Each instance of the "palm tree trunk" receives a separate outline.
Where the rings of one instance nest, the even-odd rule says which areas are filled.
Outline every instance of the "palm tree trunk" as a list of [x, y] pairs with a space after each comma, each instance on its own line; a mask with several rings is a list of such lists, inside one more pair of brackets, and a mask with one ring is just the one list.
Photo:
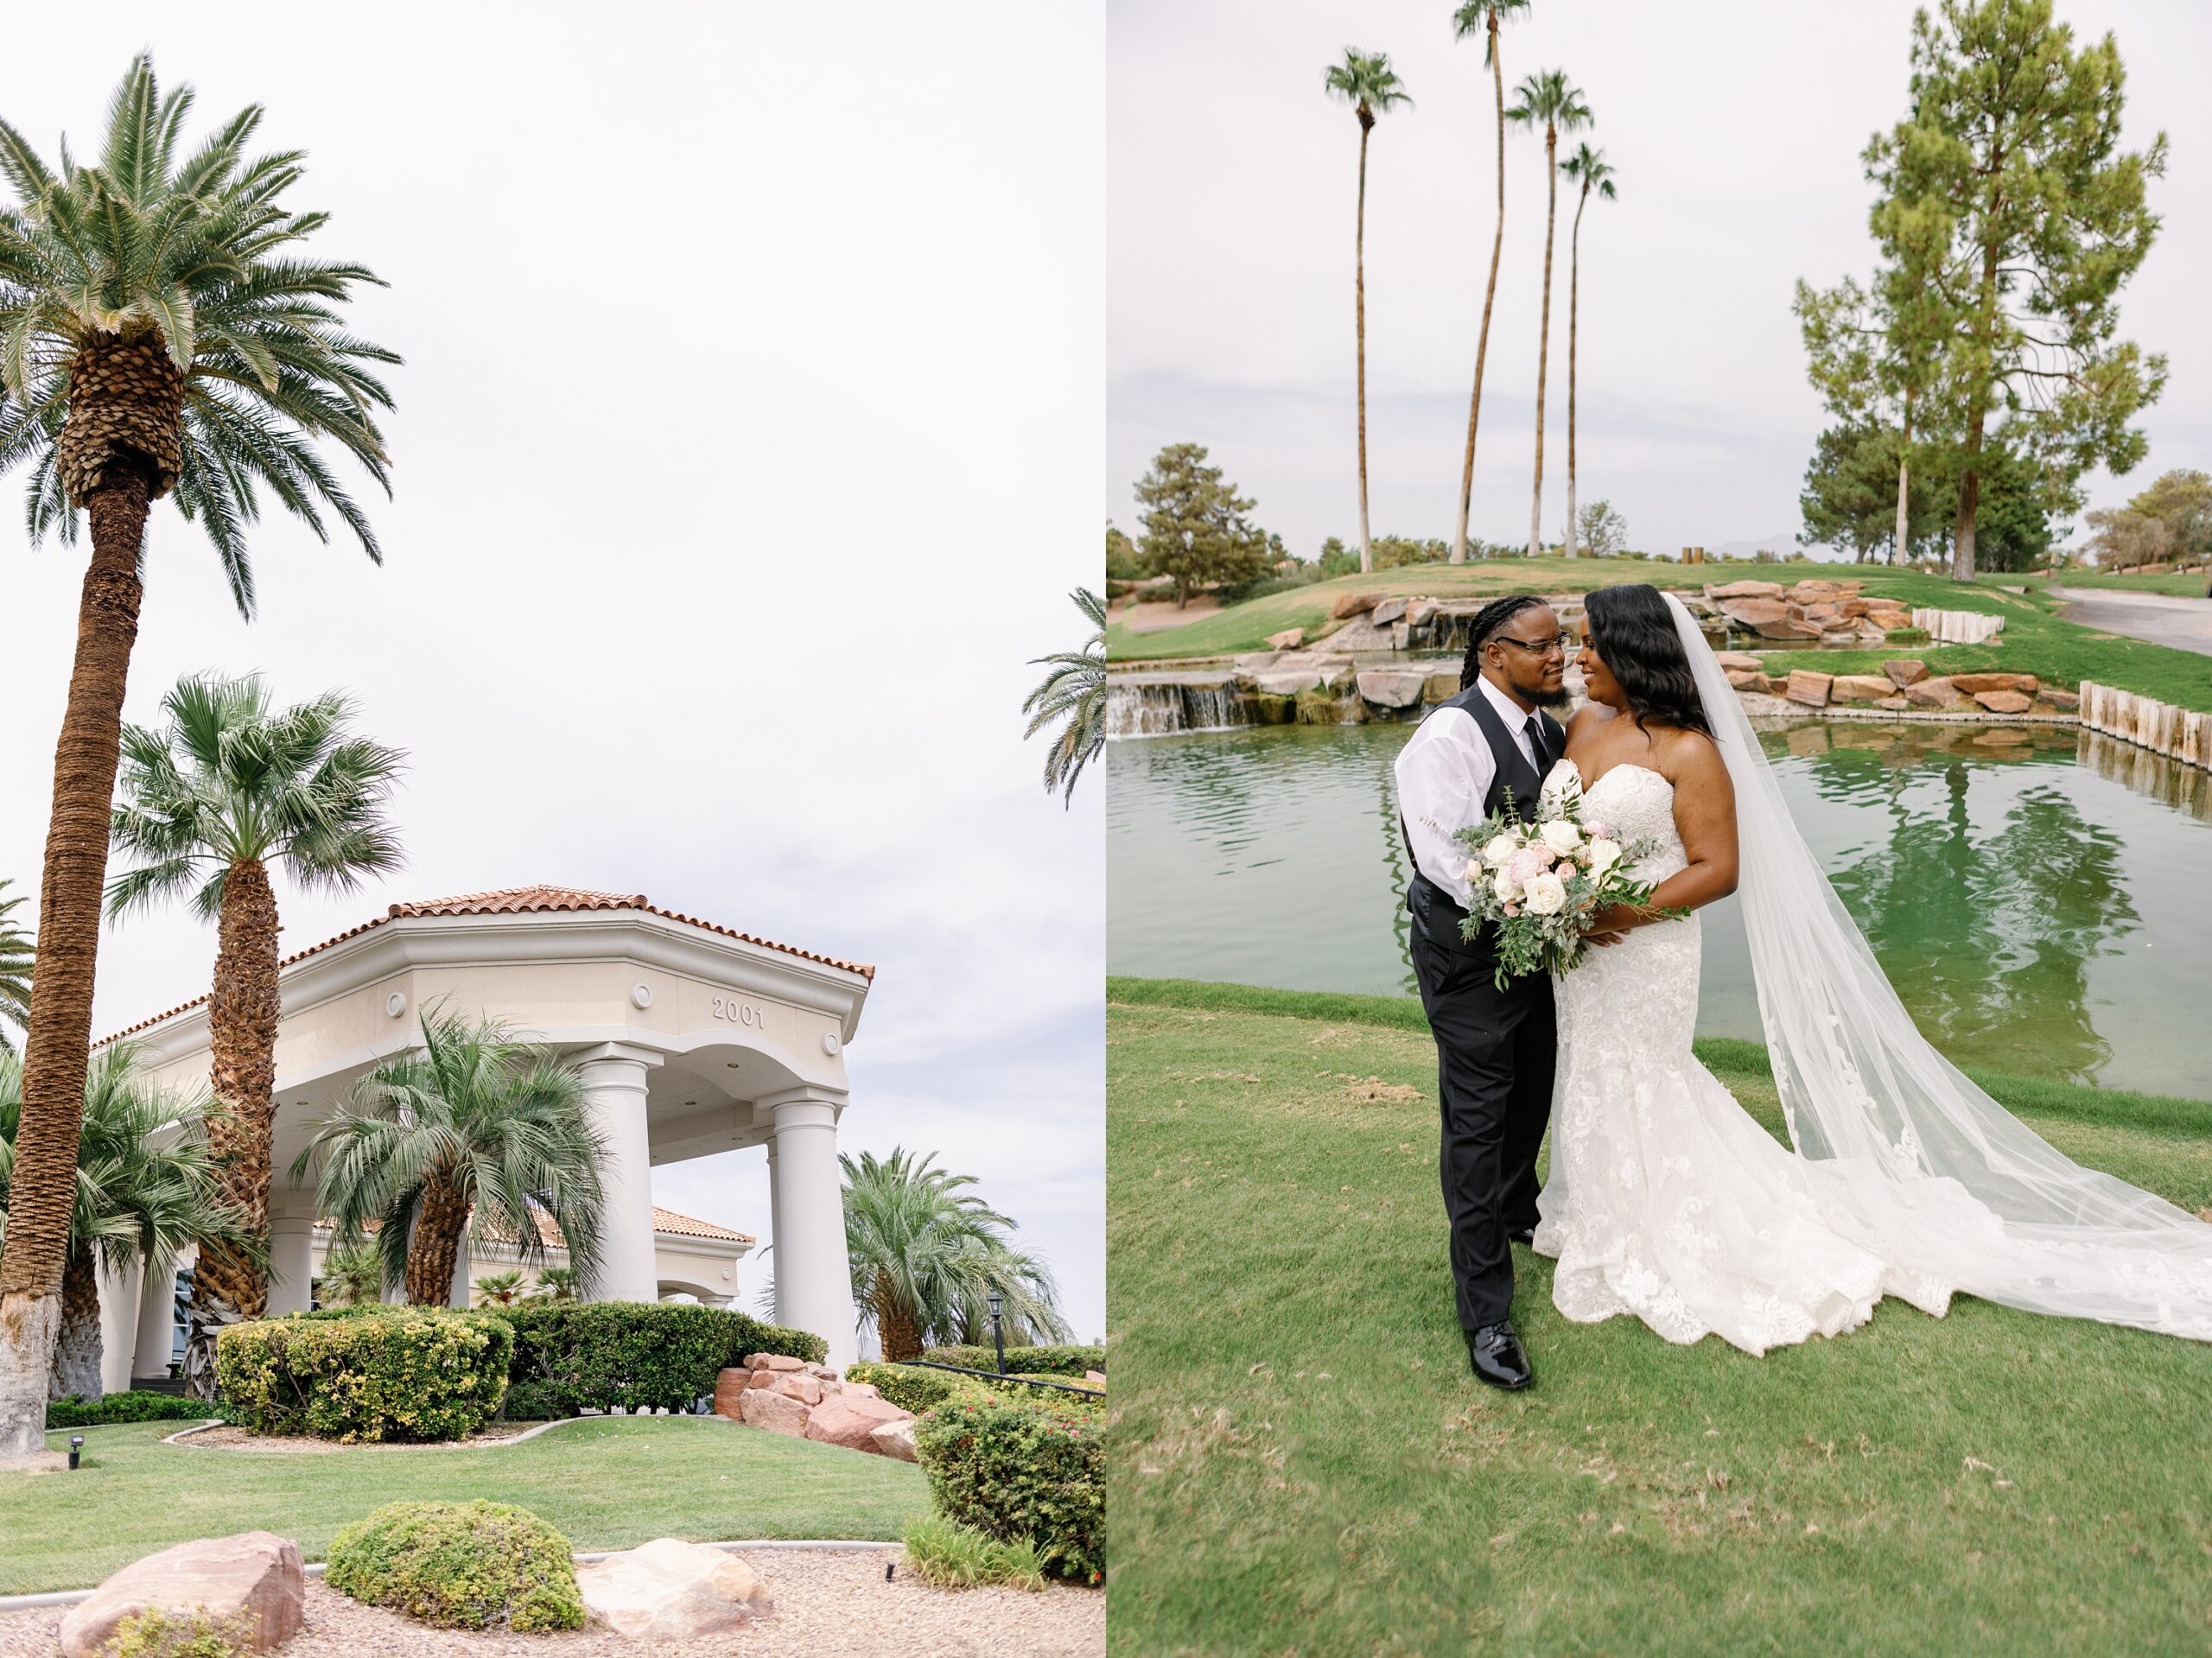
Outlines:
[[73, 1395], [89, 1401], [104, 1395], [102, 1375], [103, 1341], [97, 1268], [93, 1248], [88, 1242], [78, 1241], [70, 1249], [64, 1278], [60, 1328], [49, 1374], [48, 1399]]
[[1356, 310], [1357, 435], [1359, 486], [1359, 521], [1362, 573], [1370, 573], [1373, 566], [1370, 531], [1365, 389], [1363, 258], [1364, 192], [1369, 140], [1374, 119], [1364, 107], [1359, 112], [1361, 136], [1356, 230]]
[[875, 1296], [877, 1325], [886, 1362], [899, 1362], [918, 1357], [925, 1350], [920, 1331], [911, 1309], [899, 1298], [888, 1274], [878, 1273]]
[[414, 1305], [442, 1306], [449, 1303], [461, 1238], [467, 1223], [469, 1205], [467, 1195], [448, 1178], [439, 1174], [426, 1181], [414, 1234], [410, 1244], [404, 1281], [406, 1301]]
[[[273, 1051], [278, 1020], [278, 913], [267, 870], [257, 861], [241, 861], [226, 870], [219, 931], [219, 950], [209, 1008], [211, 1085], [220, 1111], [209, 1121], [209, 1147], [219, 1168], [220, 1197], [245, 1217], [249, 1233], [265, 1242], [268, 1237], [273, 1130]], [[198, 1348], [206, 1363], [188, 1366], [194, 1374], [212, 1375], [212, 1344], [223, 1324], [262, 1317], [267, 1307], [267, 1275], [248, 1255], [218, 1245], [201, 1248], [193, 1278], [189, 1348]]]
[[1570, 333], [1567, 484], [1567, 549], [1568, 556], [1578, 556], [1576, 467], [1576, 372], [1579, 305], [1579, 232], [1590, 188], [1586, 181], [1580, 194], [1570, 239]]
[[1497, 15], [1493, 11], [1488, 20], [1490, 55], [1493, 71], [1497, 125], [1497, 175], [1498, 208], [1489, 276], [1480, 327], [1455, 534], [1450, 562], [1464, 563], [1467, 556], [1467, 537], [1480, 402], [1489, 330], [1501, 257], [1504, 214], [1505, 172], [1503, 153], [1505, 120]]
[[143, 469], [118, 467], [87, 503], [93, 549], [81, 591], [78, 636], [67, 708], [59, 740], [38, 918], [39, 951], [26, 1045], [22, 1109], [5, 1250], [0, 1253], [0, 1456], [36, 1452], [43, 1446], [43, 1410], [54, 1344], [61, 1318], [61, 1298], [88, 1056], [94, 976], [108, 850], [108, 822], [118, 761], [121, 714], [143, 595], [138, 564], [152, 489]]
[[1546, 137], [1548, 200], [1540, 338], [1539, 372], [1535, 412], [1535, 480], [1528, 556], [1537, 557], [1541, 550], [1541, 531], [1546, 380], [1548, 353], [1550, 284], [1552, 273], [1556, 201], [1555, 127], [1548, 125]]

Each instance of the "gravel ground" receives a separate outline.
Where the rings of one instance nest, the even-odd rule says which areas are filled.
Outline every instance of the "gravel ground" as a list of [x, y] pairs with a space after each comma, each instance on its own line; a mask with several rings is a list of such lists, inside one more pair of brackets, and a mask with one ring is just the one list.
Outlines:
[[257, 1433], [228, 1424], [190, 1432], [176, 1443], [194, 1449], [223, 1449], [268, 1454], [322, 1454], [359, 1451], [393, 1451], [448, 1450], [498, 1444], [520, 1438], [542, 1424], [495, 1421], [466, 1439], [420, 1444], [400, 1442], [348, 1445], [336, 1440], [305, 1435], [292, 1436]]
[[[600, 1629], [541, 1636], [442, 1630], [355, 1603], [311, 1578], [306, 1590], [306, 1628], [281, 1649], [285, 1658], [574, 1658], [651, 1653], [660, 1658], [1096, 1658], [1105, 1651], [1105, 1597], [1101, 1591], [1056, 1586], [1043, 1593], [1001, 1589], [935, 1590], [899, 1572], [890, 1584], [883, 1580], [889, 1552], [837, 1553], [762, 1551], [744, 1557], [764, 1580], [777, 1608], [774, 1615], [746, 1628], [682, 1646], [648, 1645]], [[0, 1614], [0, 1658], [54, 1658], [64, 1607]]]

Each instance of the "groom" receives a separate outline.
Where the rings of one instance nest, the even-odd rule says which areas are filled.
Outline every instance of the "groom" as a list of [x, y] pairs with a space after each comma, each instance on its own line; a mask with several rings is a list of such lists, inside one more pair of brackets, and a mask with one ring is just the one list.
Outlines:
[[1544, 709], [1567, 707], [1561, 620], [1541, 598], [1521, 594], [1489, 603], [1473, 618], [1459, 695], [1431, 711], [1402, 753], [1395, 767], [1402, 829], [1414, 870], [1408, 891], [1413, 966], [1440, 1055], [1440, 1167], [1459, 1311], [1475, 1376], [1495, 1386], [1518, 1390], [1532, 1380], [1529, 1362], [1509, 1320], [1514, 1277], [1509, 1241], [1529, 1242], [1537, 1219], [1535, 1160], [1548, 1115], [1556, 1048], [1551, 980], [1540, 971], [1495, 988], [1495, 933], [1463, 940], [1470, 849], [1452, 835], [1515, 801], [1522, 817], [1534, 817], [1542, 779], [1565, 752], [1565, 731]]

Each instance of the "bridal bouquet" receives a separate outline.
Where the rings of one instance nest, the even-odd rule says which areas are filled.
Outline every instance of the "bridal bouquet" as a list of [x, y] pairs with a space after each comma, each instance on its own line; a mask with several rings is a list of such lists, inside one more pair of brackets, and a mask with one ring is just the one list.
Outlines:
[[[1597, 913], [1611, 904], [1649, 905], [1655, 884], [1633, 879], [1628, 867], [1657, 849], [1657, 840], [1648, 836], [1624, 844], [1604, 823], [1582, 818], [1580, 788], [1545, 788], [1535, 821], [1522, 821], [1510, 794], [1505, 810], [1456, 833], [1474, 854], [1465, 872], [1471, 889], [1463, 934], [1471, 942], [1483, 925], [1495, 926], [1498, 938], [1495, 983], [1502, 991], [1511, 980], [1539, 970], [1559, 974], [1572, 970], [1583, 958], [1586, 935]], [[1663, 909], [1658, 914], [1687, 915], [1688, 910]]]

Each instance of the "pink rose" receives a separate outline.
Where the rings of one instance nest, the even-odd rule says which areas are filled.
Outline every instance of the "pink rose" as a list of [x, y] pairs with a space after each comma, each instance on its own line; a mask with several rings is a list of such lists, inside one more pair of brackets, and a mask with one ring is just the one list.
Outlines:
[[1539, 846], [1531, 846], [1516, 853], [1506, 867], [1506, 873], [1516, 886], [1522, 886], [1537, 873], [1549, 867], [1553, 861], [1548, 850]]
[[1614, 839], [1611, 829], [1604, 823], [1595, 820], [1584, 820], [1583, 828], [1587, 837], [1592, 839]]

